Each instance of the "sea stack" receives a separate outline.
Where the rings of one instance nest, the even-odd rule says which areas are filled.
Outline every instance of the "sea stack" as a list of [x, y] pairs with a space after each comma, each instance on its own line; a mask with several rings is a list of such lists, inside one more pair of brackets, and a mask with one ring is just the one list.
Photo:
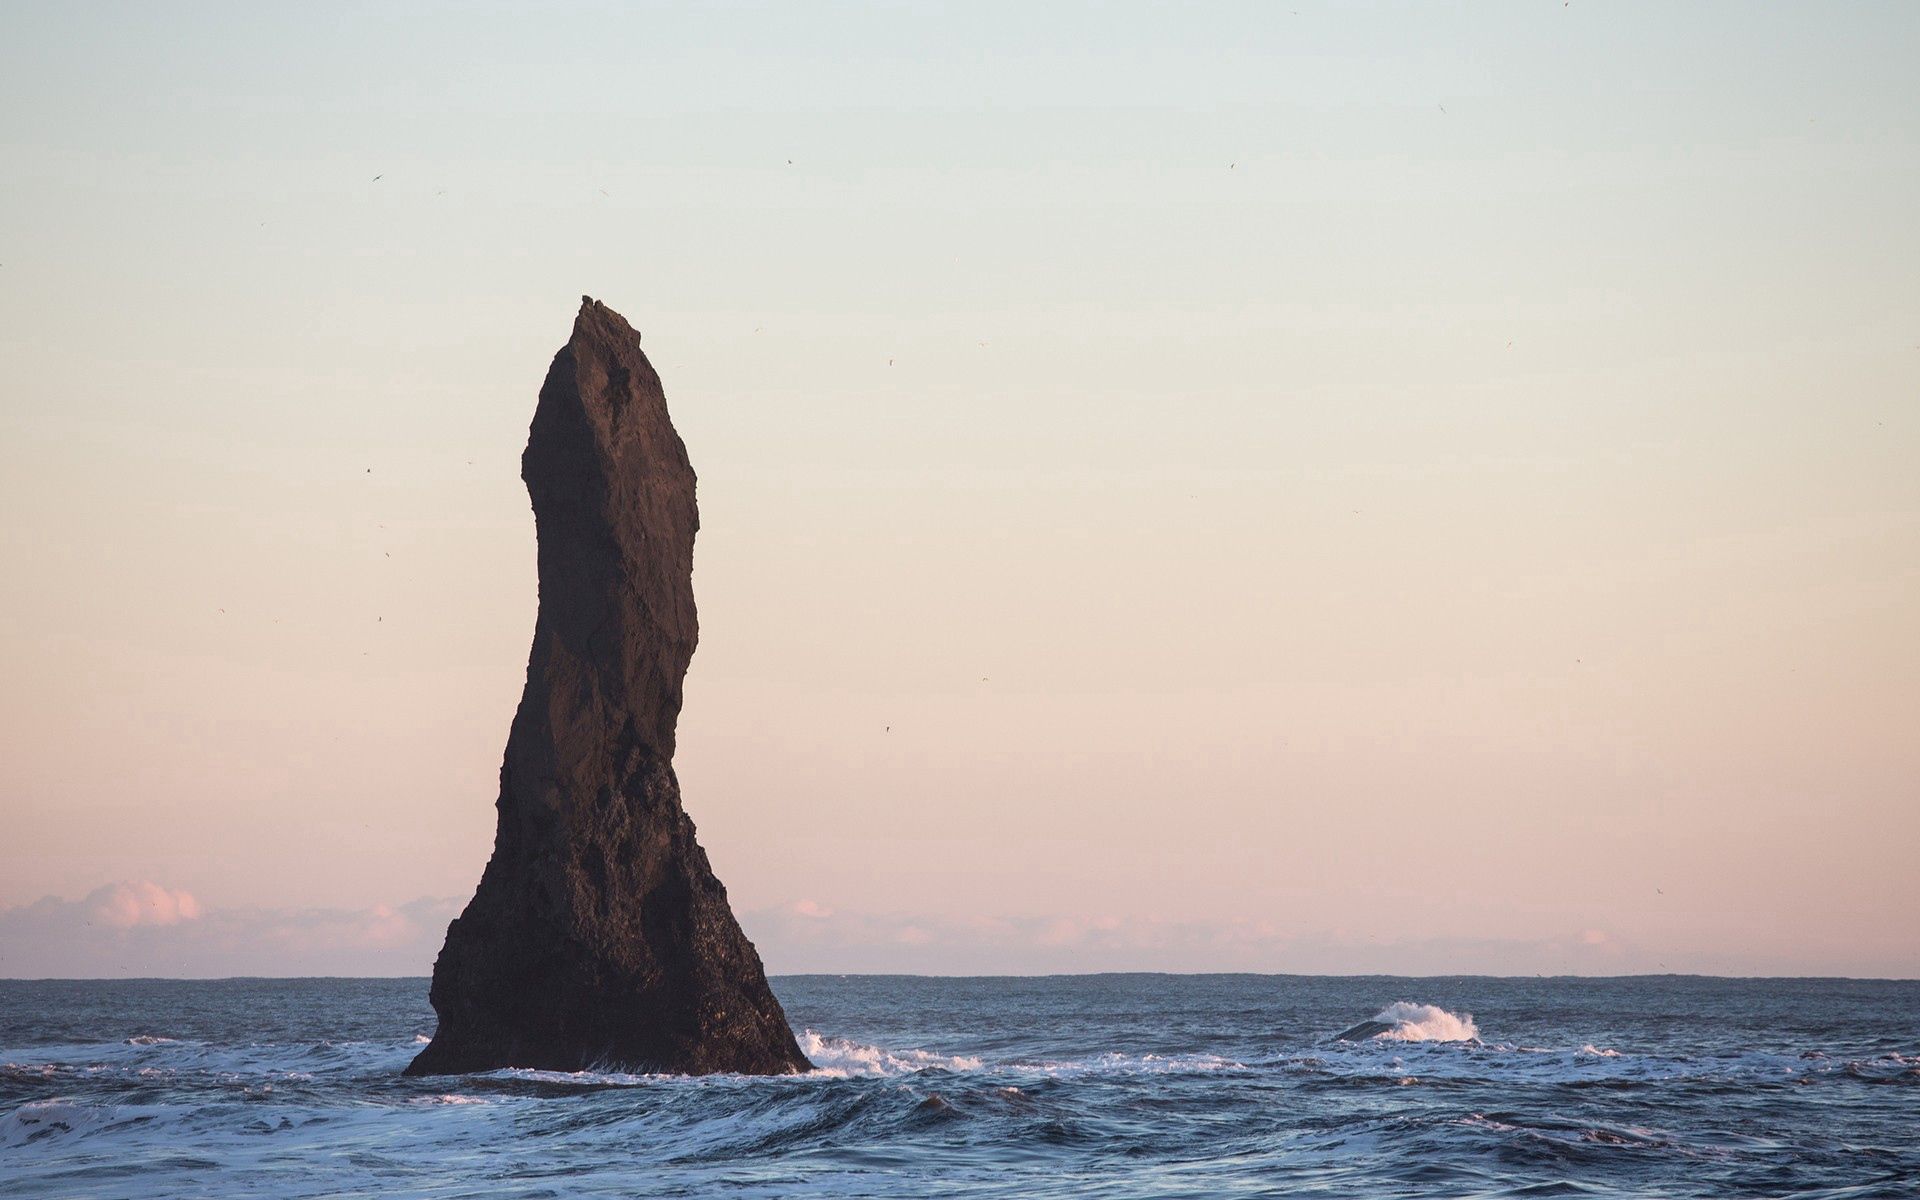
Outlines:
[[572, 1071], [600, 1066], [666, 1073], [790, 1073], [808, 1068], [752, 945], [741, 931], [683, 808], [672, 761], [683, 682], [698, 636], [690, 573], [697, 520], [694, 471], [667, 411], [661, 383], [625, 318], [584, 297], [569, 343], [556, 354], [541, 391], [521, 464], [537, 527], [539, 603], [525, 689], [513, 721], [502, 767], [495, 849], [471, 902], [449, 927], [429, 995], [439, 1018], [437, 1034], [406, 1070], [413, 1076], [517, 1067]]

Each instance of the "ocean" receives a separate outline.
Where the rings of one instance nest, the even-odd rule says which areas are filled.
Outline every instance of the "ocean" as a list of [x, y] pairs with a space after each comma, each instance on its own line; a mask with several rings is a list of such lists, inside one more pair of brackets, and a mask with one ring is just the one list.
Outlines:
[[[772, 981], [817, 1071], [801, 1077], [681, 1079], [608, 1072], [504, 1071], [469, 1077], [405, 1079], [399, 1073], [434, 1027], [424, 979], [0, 981], [0, 1195], [32, 1197], [1105, 1197], [1920, 1197], [1920, 982], [1676, 977], [1520, 979], [1144, 975], [984, 978], [785, 976]], [[1354, 1043], [1329, 1038], [1369, 1019], [1385, 1029]]]

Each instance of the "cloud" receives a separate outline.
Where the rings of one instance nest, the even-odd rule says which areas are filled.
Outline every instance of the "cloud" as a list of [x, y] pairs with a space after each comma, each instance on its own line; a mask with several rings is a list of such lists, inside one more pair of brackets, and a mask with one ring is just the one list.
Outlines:
[[[1445, 975], [1450, 974], [1609, 974], [1662, 970], [1671, 953], [1637, 946], [1610, 931], [1587, 928], [1539, 939], [1453, 937], [1394, 939], [1336, 930], [1315, 932], [1256, 918], [1208, 920], [1105, 912], [1045, 915], [874, 913], [836, 907], [808, 898], [741, 914], [743, 925], [772, 973], [1039, 974], [1126, 971]], [[384, 975], [428, 975], [459, 901], [437, 897], [358, 908], [222, 908], [204, 905], [186, 891], [143, 879], [105, 885], [74, 901], [51, 897], [0, 912], [0, 977]]]
[[0, 911], [0, 977], [384, 975], [423, 975], [428, 973], [459, 901], [426, 897], [396, 905], [380, 904], [365, 908], [207, 908], [190, 893], [146, 880], [104, 885], [76, 902], [52, 897]]
[[195, 898], [188, 892], [171, 890], [153, 882], [143, 880], [110, 884], [97, 889], [79, 902], [94, 922], [121, 929], [143, 926], [168, 926], [200, 918], [201, 910]]

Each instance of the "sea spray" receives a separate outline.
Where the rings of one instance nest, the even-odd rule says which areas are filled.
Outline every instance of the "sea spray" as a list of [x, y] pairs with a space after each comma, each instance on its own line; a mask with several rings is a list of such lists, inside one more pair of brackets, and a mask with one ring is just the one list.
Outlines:
[[1439, 1006], [1398, 1000], [1374, 1014], [1373, 1021], [1392, 1027], [1376, 1036], [1383, 1040], [1414, 1042], [1473, 1042], [1479, 1040], [1479, 1032], [1471, 1014], [1454, 1014]]

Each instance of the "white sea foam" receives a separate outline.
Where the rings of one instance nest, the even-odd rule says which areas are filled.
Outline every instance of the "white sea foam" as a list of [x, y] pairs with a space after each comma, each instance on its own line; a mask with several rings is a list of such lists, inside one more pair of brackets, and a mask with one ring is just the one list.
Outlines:
[[724, 1078], [718, 1075], [705, 1077], [626, 1072], [609, 1068], [574, 1071], [564, 1071], [533, 1068], [501, 1068], [488, 1073], [501, 1078], [546, 1083], [580, 1085], [594, 1087], [627, 1087], [680, 1082], [695, 1082]]
[[1230, 1058], [1212, 1054], [1142, 1055], [1109, 1052], [1089, 1059], [1077, 1060], [1028, 1062], [1012, 1064], [1011, 1069], [1039, 1072], [1055, 1078], [1089, 1075], [1173, 1075], [1246, 1069], [1245, 1064]]
[[889, 1076], [935, 1069], [958, 1071], [978, 1070], [982, 1065], [981, 1058], [966, 1056], [949, 1056], [916, 1049], [893, 1051], [836, 1037], [824, 1037], [811, 1030], [804, 1030], [799, 1039], [801, 1049], [815, 1065], [814, 1075], [824, 1077]]
[[1377, 1035], [1380, 1039], [1411, 1042], [1449, 1042], [1478, 1041], [1479, 1033], [1471, 1014], [1457, 1015], [1437, 1006], [1397, 1000], [1373, 1016], [1373, 1021], [1391, 1025], [1391, 1029]]
[[[983, 1070], [984, 1060], [975, 1056], [941, 1054], [919, 1049], [888, 1049], [805, 1030], [798, 1039], [803, 1052], [816, 1064], [813, 1078], [882, 1077], [904, 1075], [930, 1070], [965, 1072]], [[1112, 1074], [1179, 1074], [1244, 1069], [1242, 1062], [1212, 1054], [1158, 1055], [1110, 1052], [1083, 1059], [1014, 1061], [995, 1064], [996, 1069], [1058, 1077]]]

